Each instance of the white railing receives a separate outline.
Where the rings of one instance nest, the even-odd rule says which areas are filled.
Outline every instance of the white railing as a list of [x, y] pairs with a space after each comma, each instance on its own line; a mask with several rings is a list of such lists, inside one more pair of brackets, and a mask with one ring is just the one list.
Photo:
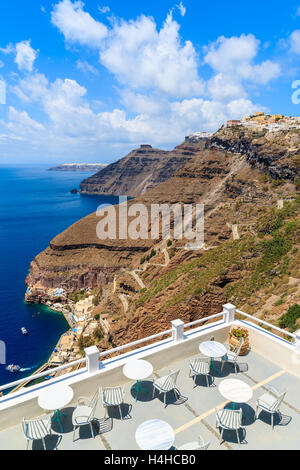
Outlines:
[[220, 317], [224, 318], [224, 314], [222, 311], [221, 313], [215, 314], [208, 317], [204, 317], [200, 319], [184, 324], [184, 329], [197, 325], [201, 323], [208, 322], [206, 321], [211, 320], [216, 318], [220, 318]]
[[10, 383], [2, 386], [0, 386], [0, 391], [6, 390], [6, 389], [15, 387], [25, 382], [30, 382], [43, 377], [48, 376], [49, 376], [50, 372], [51, 374], [83, 363], [86, 363], [86, 358], [83, 358], [54, 368], [53, 369], [49, 369], [43, 372], [31, 375], [26, 377]]
[[[300, 352], [300, 334], [295, 334], [279, 328], [258, 318], [236, 309], [235, 305], [229, 304], [224, 304], [222, 312], [184, 324], [181, 320], [175, 320], [171, 322], [172, 328], [127, 344], [101, 352], [94, 346], [85, 349], [86, 357], [40, 373], [29, 376], [5, 385], [0, 386], [0, 391], [7, 390], [23, 383], [30, 382], [46, 376], [74, 366], [85, 363], [87, 367], [83, 370], [88, 373], [95, 373], [99, 368], [99, 360], [106, 356], [149, 342], [167, 335], [172, 334], [172, 337], [167, 340], [176, 343], [185, 340], [184, 330], [191, 327], [223, 317], [223, 322], [216, 321], [208, 325], [212, 327], [223, 325], [231, 325], [236, 318], [235, 312], [249, 319], [253, 322], [260, 323], [269, 328], [275, 330], [284, 335], [290, 336], [293, 340], [293, 344], [295, 351]], [[282, 337], [275, 335], [279, 339], [285, 341]], [[258, 326], [259, 329], [266, 332], [266, 330]], [[248, 326], [252, 323], [244, 321]]]
[[158, 333], [148, 337], [143, 338], [127, 344], [114, 348], [104, 351], [98, 354], [99, 358], [108, 355], [136, 346], [144, 343], [167, 335], [171, 333], [173, 334], [173, 328], [172, 327], [171, 329]]
[[236, 312], [237, 313], [250, 319], [252, 319], [251, 320], [264, 325], [269, 328], [277, 331], [281, 333], [282, 334], [289, 336], [295, 340], [297, 336], [296, 334], [292, 333], [289, 332], [269, 323], [264, 321], [257, 317], [255, 317], [237, 309]]

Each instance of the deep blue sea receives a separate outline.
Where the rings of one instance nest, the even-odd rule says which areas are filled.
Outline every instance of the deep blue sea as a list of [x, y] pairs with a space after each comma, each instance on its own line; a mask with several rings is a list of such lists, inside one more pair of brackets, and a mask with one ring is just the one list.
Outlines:
[[[31, 260], [41, 251], [46, 248], [53, 237], [84, 216], [95, 211], [100, 203], [117, 203], [117, 198], [110, 197], [69, 194], [72, 188], [79, 187], [79, 182], [93, 173], [83, 172], [69, 172], [47, 171], [47, 167], [34, 166], [20, 167], [0, 166], [0, 321], [0, 339], [6, 343], [6, 364], [19, 364], [25, 371], [13, 374], [5, 370], [5, 365], [0, 365], [0, 385], [5, 384], [30, 374], [48, 359], [60, 336], [69, 328], [62, 314], [54, 312], [41, 305], [24, 304], [25, 280]], [[29, 331], [29, 336], [23, 336], [20, 330], [23, 325]]]

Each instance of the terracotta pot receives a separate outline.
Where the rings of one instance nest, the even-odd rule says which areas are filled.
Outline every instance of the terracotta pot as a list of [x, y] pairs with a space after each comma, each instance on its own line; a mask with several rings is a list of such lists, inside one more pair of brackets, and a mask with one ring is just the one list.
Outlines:
[[[229, 344], [234, 348], [238, 347], [240, 340], [241, 339], [234, 336], [229, 336]], [[244, 338], [244, 342], [240, 352], [239, 355], [241, 356], [245, 355], [247, 350], [249, 347], [249, 338]]]

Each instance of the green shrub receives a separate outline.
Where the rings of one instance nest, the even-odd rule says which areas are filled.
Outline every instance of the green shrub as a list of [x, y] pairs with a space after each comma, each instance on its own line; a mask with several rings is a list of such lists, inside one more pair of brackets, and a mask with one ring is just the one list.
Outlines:
[[300, 318], [300, 305], [296, 304], [294, 305], [289, 307], [288, 311], [280, 317], [279, 322], [279, 326], [282, 328], [289, 328], [293, 331], [297, 329], [297, 325], [296, 324], [297, 319]]

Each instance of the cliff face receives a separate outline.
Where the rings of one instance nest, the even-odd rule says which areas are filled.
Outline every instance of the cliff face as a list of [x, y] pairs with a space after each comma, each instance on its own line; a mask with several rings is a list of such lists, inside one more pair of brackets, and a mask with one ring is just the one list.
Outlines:
[[258, 168], [270, 174], [273, 179], [287, 179], [294, 181], [299, 175], [299, 161], [300, 133], [300, 129], [269, 132], [263, 129], [259, 131], [243, 127], [223, 127], [208, 140], [206, 146], [208, 148], [215, 148], [227, 152], [244, 154], [251, 166]]
[[90, 194], [101, 194], [137, 196], [142, 194], [168, 179], [180, 168], [184, 166], [203, 145], [200, 141], [197, 145], [188, 144], [176, 147], [173, 151], [166, 151], [157, 149], [153, 149], [150, 145], [143, 145], [138, 149], [132, 151], [128, 155], [114, 163], [109, 165], [94, 175], [82, 181], [80, 185], [80, 192]]
[[[174, 241], [168, 250], [171, 260], [165, 267], [160, 259], [141, 274], [146, 287], [139, 293], [141, 285], [134, 285], [128, 312], [111, 326], [111, 340], [114, 345], [146, 336], [169, 327], [169, 321], [177, 317], [189, 321], [220, 311], [222, 303], [231, 300], [240, 302], [248, 296], [250, 291], [258, 288], [263, 277], [259, 269], [268, 266], [268, 260], [262, 262], [261, 268], [258, 261], [263, 252], [259, 240], [260, 220], [270, 213], [270, 220], [277, 218], [271, 212], [277, 208], [279, 200], [296, 199], [297, 157], [299, 150], [298, 134], [292, 133], [275, 137], [251, 135], [242, 131], [222, 129], [207, 141], [205, 150], [203, 144], [188, 141], [173, 149], [188, 159], [169, 179], [157, 185], [129, 203], [143, 203], [148, 209], [152, 203], [203, 203], [205, 207], [205, 249], [194, 252], [182, 250], [185, 240]], [[140, 260], [154, 248], [162, 256], [160, 240], [99, 239], [96, 232], [99, 216], [91, 214], [73, 225], [52, 240], [49, 247], [35, 258], [26, 281], [32, 293], [26, 296], [28, 301], [43, 300], [36, 295], [54, 287], [62, 287], [68, 292], [78, 289], [109, 284], [122, 271], [127, 276], [129, 271], [140, 267]], [[281, 271], [275, 261], [270, 270], [276, 274]], [[273, 179], [274, 171], [281, 179]], [[269, 231], [266, 242], [272, 236]], [[247, 286], [252, 286], [248, 293]], [[286, 249], [288, 255], [290, 245]]]

